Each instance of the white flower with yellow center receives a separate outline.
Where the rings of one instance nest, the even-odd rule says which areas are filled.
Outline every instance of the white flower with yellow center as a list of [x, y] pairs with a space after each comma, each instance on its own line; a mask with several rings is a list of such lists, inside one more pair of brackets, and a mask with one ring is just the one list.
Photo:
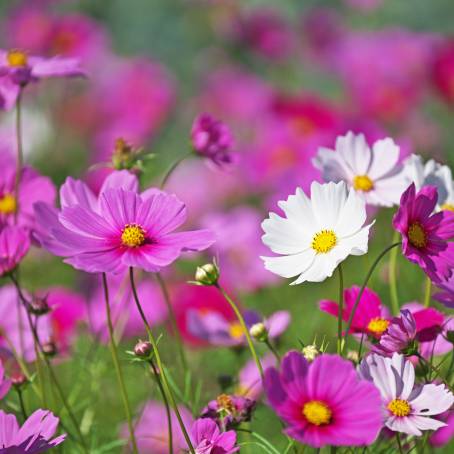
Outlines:
[[314, 166], [322, 171], [323, 180], [336, 182], [344, 181], [362, 195], [368, 205], [385, 206], [391, 206], [399, 203], [400, 197], [410, 183], [407, 176], [403, 172], [403, 167], [398, 163], [400, 152], [399, 148], [392, 139], [388, 138], [374, 142], [372, 149], [368, 145], [363, 134], [356, 135], [349, 131], [347, 135], [338, 137], [336, 141], [335, 150], [321, 147], [313, 161]]
[[368, 355], [362, 362], [358, 371], [361, 378], [372, 381], [379, 390], [381, 394], [384, 407], [385, 425], [392, 431], [405, 433], [410, 435], [421, 436], [423, 430], [435, 430], [447, 424], [431, 417], [445, 412], [454, 404], [454, 395], [442, 384], [430, 384], [416, 385], [415, 380], [415, 372], [413, 364], [400, 354], [394, 353], [391, 359], [375, 354]]
[[321, 184], [315, 181], [311, 187], [311, 200], [307, 197], [301, 188], [297, 188], [296, 193], [278, 204], [285, 214], [285, 218], [273, 213], [261, 224], [265, 234], [261, 239], [274, 253], [282, 255], [278, 257], [262, 257], [268, 270], [285, 278], [299, 277], [291, 284], [299, 284], [306, 281], [320, 282], [331, 276], [338, 265], [350, 255], [362, 255], [367, 253], [369, 232], [371, 225], [365, 226], [366, 212], [364, 199], [353, 190], [348, 190], [345, 182]]

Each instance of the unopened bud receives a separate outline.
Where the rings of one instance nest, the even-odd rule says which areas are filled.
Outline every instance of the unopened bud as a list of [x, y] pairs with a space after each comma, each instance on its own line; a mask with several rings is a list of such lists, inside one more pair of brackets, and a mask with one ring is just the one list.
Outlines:
[[260, 322], [258, 323], [254, 323], [249, 330], [251, 336], [255, 339], [260, 342], [266, 342], [268, 339], [268, 331], [264, 323]]
[[150, 342], [146, 341], [139, 340], [135, 346], [134, 349], [134, 353], [137, 357], [142, 358], [147, 358], [151, 355], [152, 351], [152, 346]]
[[21, 373], [19, 373], [12, 375], [10, 378], [11, 382], [14, 387], [19, 388], [25, 385], [28, 381], [27, 377]]
[[320, 353], [316, 346], [314, 345], [306, 345], [302, 350], [303, 355], [307, 361], [312, 362]]
[[218, 266], [214, 263], [209, 263], [202, 266], [197, 267], [195, 275], [195, 280], [198, 284], [207, 286], [216, 285], [218, 281], [220, 275]]
[[38, 297], [33, 297], [33, 298], [29, 306], [29, 312], [34, 315], [38, 316], [47, 314], [51, 310], [46, 298]]
[[43, 353], [47, 356], [51, 357], [55, 356], [58, 352], [57, 346], [56, 346], [55, 342], [51, 341], [50, 341], [43, 343], [42, 347]]
[[357, 351], [355, 350], [349, 350], [347, 353], [347, 359], [355, 363], [356, 365], [359, 361], [359, 356]]
[[124, 169], [128, 169], [132, 166], [133, 160], [133, 151], [131, 146], [122, 138], [118, 138], [115, 142], [114, 150], [112, 156], [112, 163], [115, 169], [120, 170]]

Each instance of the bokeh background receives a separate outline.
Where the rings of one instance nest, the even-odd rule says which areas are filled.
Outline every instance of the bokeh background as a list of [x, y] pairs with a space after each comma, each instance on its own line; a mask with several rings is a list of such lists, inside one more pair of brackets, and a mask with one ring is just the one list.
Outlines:
[[[171, 163], [188, 152], [191, 123], [196, 114], [206, 111], [227, 123], [234, 133], [237, 162], [227, 169], [214, 168], [196, 157], [184, 161], [172, 176], [168, 188], [188, 203], [191, 226], [211, 226], [219, 232], [220, 241], [208, 254], [184, 261], [166, 274], [182, 326], [189, 306], [205, 301], [209, 307], [211, 298], [186, 284], [197, 265], [216, 255], [220, 258], [222, 281], [244, 308], [255, 309], [265, 316], [282, 309], [290, 311], [293, 320], [279, 341], [280, 352], [326, 337], [331, 349], [335, 348], [336, 321], [318, 310], [318, 300], [337, 297], [337, 283], [335, 277], [321, 285], [310, 284], [294, 287], [264, 271], [258, 255], [267, 253], [260, 243], [260, 221], [299, 185], [305, 189], [320, 175], [310, 162], [319, 146], [333, 147], [336, 136], [351, 130], [364, 133], [370, 142], [389, 135], [399, 143], [403, 157], [416, 153], [454, 164], [454, 21], [454, 3], [450, 0], [239, 1], [229, 0], [163, 0], [1, 1], [1, 47], [26, 49], [30, 54], [79, 56], [89, 75], [88, 79], [48, 81], [43, 87], [26, 89], [24, 128], [27, 161], [60, 185], [68, 175], [85, 179], [96, 191], [109, 171], [102, 164], [110, 160], [115, 138], [121, 138], [156, 155], [146, 162], [143, 180], [147, 186], [156, 183]], [[21, 277], [29, 290], [34, 291], [60, 286], [78, 293], [88, 308], [79, 318], [69, 351], [56, 360], [65, 386], [96, 452], [121, 452], [122, 448], [115, 444], [124, 417], [106, 344], [93, 349], [93, 323], [87, 313], [98, 315], [99, 278], [79, 273], [44, 251], [35, 250], [22, 266]], [[198, 395], [193, 408], [199, 409], [220, 392], [219, 375], [235, 377], [248, 358], [248, 351], [190, 345], [188, 354], [193, 375], [188, 394]], [[137, 326], [122, 336], [122, 359], [135, 413], [139, 414], [143, 403], [158, 396], [149, 375], [124, 352], [132, 349], [141, 332]], [[392, 241], [391, 209], [371, 213], [378, 218], [371, 241], [371, 252], [367, 256], [349, 259], [345, 267], [346, 285], [360, 284], [374, 257]], [[421, 300], [424, 293], [423, 274], [399, 257], [398, 289], [401, 302]], [[261, 404], [252, 427], [280, 447], [286, 446], [275, 415]], [[164, 334], [160, 344], [175, 381], [184, 388], [184, 377], [175, 363], [175, 345], [165, 322], [155, 328]], [[14, 145], [13, 112], [0, 114], [0, 136], [5, 147]], [[388, 303], [387, 266], [385, 261], [369, 285]], [[143, 302], [152, 309], [160, 298], [151, 276], [142, 279], [154, 286]], [[64, 453], [76, 449], [63, 445]]]

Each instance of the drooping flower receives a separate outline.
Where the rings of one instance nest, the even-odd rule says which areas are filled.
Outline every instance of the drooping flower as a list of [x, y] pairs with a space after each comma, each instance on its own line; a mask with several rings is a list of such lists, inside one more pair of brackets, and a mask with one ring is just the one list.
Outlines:
[[239, 451], [239, 447], [236, 447], [236, 433], [232, 430], [224, 432], [220, 431], [218, 426], [212, 419], [206, 418], [200, 418], [195, 421], [191, 430], [193, 444], [196, 454], [213, 454], [217, 453], [222, 454], [232, 454]]
[[[389, 325], [390, 315], [388, 309], [382, 304], [378, 295], [369, 288], [365, 289], [356, 309], [351, 325], [351, 332], [369, 335], [375, 338], [379, 338], [387, 329]], [[349, 289], [344, 290], [344, 302], [342, 315], [342, 319], [346, 322], [349, 320], [353, 307], [360, 291], [359, 286], [354, 286]], [[337, 317], [339, 310], [338, 303], [330, 300], [322, 300], [319, 304], [321, 310]]]
[[278, 204], [285, 213], [286, 219], [273, 213], [261, 224], [265, 234], [261, 239], [275, 253], [282, 257], [263, 257], [267, 269], [283, 277], [289, 278], [299, 276], [292, 284], [299, 284], [306, 281], [320, 282], [331, 276], [338, 265], [350, 255], [362, 255], [367, 253], [369, 232], [371, 225], [364, 226], [366, 219], [365, 201], [353, 190], [348, 191], [345, 182], [321, 184], [312, 182], [310, 200], [301, 189], [297, 189], [295, 195], [290, 195], [286, 201], [282, 201]]
[[274, 368], [268, 369], [265, 373], [265, 388], [270, 404], [277, 414], [288, 426], [286, 434], [302, 443], [318, 448], [326, 445], [343, 446], [359, 446], [370, 445], [375, 441], [382, 426], [381, 404], [378, 390], [371, 384], [364, 380], [359, 379], [353, 367], [352, 363], [337, 356], [324, 354], [317, 357], [309, 364], [299, 352], [289, 352], [282, 361], [281, 372]]
[[25, 230], [21, 227], [5, 226], [0, 231], [0, 276], [1, 276], [14, 270], [27, 253], [30, 247], [30, 241], [29, 236]]
[[399, 163], [400, 150], [393, 140], [389, 138], [376, 141], [370, 149], [363, 134], [356, 135], [351, 132], [337, 138], [335, 150], [328, 149], [323, 147], [319, 149], [317, 157], [313, 161], [314, 165], [321, 170], [324, 180], [337, 182], [344, 181], [364, 197], [368, 205], [391, 206], [397, 204], [403, 191], [407, 188], [409, 183], [403, 171], [403, 167]]
[[50, 411], [39, 409], [29, 416], [20, 428], [15, 416], [12, 414], [8, 414], [0, 410], [0, 447], [2, 452], [9, 453], [38, 454], [46, 451], [62, 443], [66, 439], [66, 434], [53, 438], [59, 422], [59, 418], [55, 417]]
[[376, 354], [369, 355], [364, 359], [359, 367], [360, 376], [367, 380], [372, 381], [379, 390], [381, 394], [386, 416], [385, 423], [386, 427], [393, 431], [405, 433], [410, 435], [421, 436], [423, 430], [435, 430], [447, 424], [431, 417], [442, 413], [448, 410], [454, 402], [454, 395], [443, 385], [427, 384], [421, 385], [415, 384], [415, 373], [413, 364], [402, 355], [395, 353], [390, 359]]
[[393, 227], [402, 234], [402, 251], [407, 259], [419, 265], [432, 280], [439, 281], [445, 279], [451, 275], [454, 268], [454, 243], [447, 241], [454, 238], [454, 213], [446, 210], [433, 214], [438, 199], [436, 187], [426, 186], [416, 193], [416, 188], [413, 182], [402, 196], [399, 208], [393, 219]]
[[217, 398], [211, 401], [201, 410], [201, 418], [209, 418], [215, 421], [218, 425], [226, 430], [233, 428], [244, 422], [250, 421], [253, 412], [255, 408], [255, 401], [243, 396], [220, 394]]
[[219, 120], [215, 119], [207, 113], [203, 113], [196, 117], [192, 126], [191, 133], [191, 140], [194, 151], [204, 157], [207, 158], [216, 164], [221, 166], [233, 163], [233, 156], [231, 150], [233, 143], [232, 133], [227, 125]]

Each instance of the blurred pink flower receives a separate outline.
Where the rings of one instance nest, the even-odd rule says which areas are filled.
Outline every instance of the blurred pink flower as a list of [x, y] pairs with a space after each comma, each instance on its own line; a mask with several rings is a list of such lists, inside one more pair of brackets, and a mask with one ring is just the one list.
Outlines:
[[[263, 391], [263, 384], [257, 365], [253, 359], [250, 359], [240, 371], [238, 377], [238, 382], [235, 389], [235, 394], [243, 396], [256, 401], [259, 399]], [[270, 367], [274, 367], [276, 364], [276, 359], [272, 354], [268, 354], [260, 359], [261, 364], [264, 371]]]
[[2, 360], [0, 360], [0, 399], [3, 399], [8, 392], [9, 392], [11, 385], [11, 380], [5, 378], [5, 371], [4, 369]]
[[432, 69], [432, 80], [440, 95], [449, 103], [454, 103], [454, 38], [451, 37], [447, 39], [439, 45], [435, 52]]
[[22, 227], [6, 226], [0, 229], [0, 276], [1, 276], [14, 270], [27, 253], [30, 247], [30, 239], [28, 234]]
[[450, 411], [443, 414], [440, 418], [446, 425], [433, 432], [429, 439], [430, 444], [436, 447], [440, 447], [444, 446], [450, 442], [454, 436], [454, 411]]

